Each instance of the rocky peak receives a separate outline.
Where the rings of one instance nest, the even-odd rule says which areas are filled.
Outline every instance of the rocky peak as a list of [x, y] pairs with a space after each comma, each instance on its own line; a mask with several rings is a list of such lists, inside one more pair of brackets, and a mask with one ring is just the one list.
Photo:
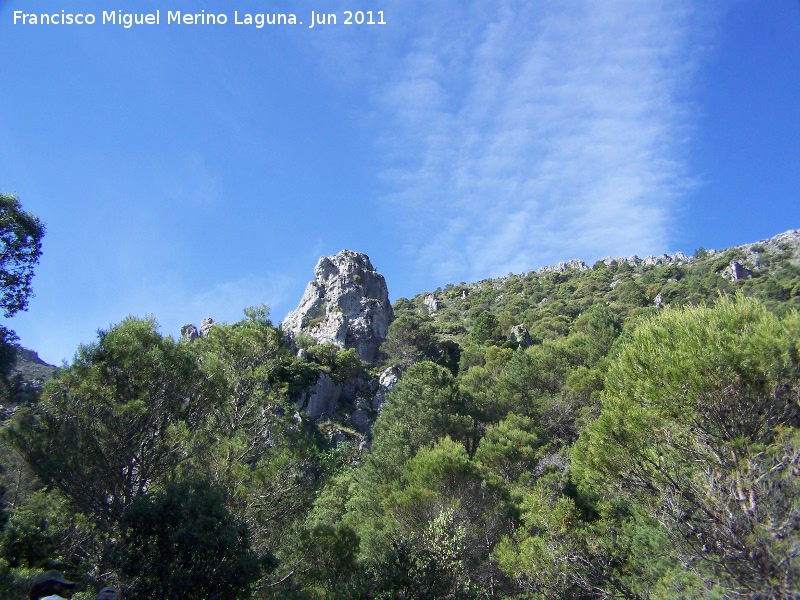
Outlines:
[[200, 337], [207, 337], [211, 329], [216, 323], [211, 317], [207, 317], [202, 320], [200, 330], [193, 324], [185, 324], [181, 327], [180, 331], [182, 339], [192, 342]]
[[309, 283], [297, 309], [289, 313], [281, 325], [285, 334], [292, 342], [300, 333], [310, 336], [320, 343], [331, 343], [346, 349], [355, 348], [362, 360], [372, 363], [376, 362], [378, 349], [388, 333], [388, 326], [394, 318], [384, 277], [375, 271], [367, 254], [344, 250], [335, 255], [320, 258], [314, 270], [315, 279]]
[[180, 331], [182, 339], [192, 342], [198, 338], [199, 336], [198, 330], [196, 326], [192, 324], [185, 324], [181, 327]]

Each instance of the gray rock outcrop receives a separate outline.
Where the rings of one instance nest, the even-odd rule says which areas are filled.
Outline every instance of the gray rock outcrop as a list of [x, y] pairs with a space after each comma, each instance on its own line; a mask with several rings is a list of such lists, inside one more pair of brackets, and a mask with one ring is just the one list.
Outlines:
[[[738, 251], [743, 256], [737, 262], [753, 276], [753, 273], [762, 269], [761, 259], [762, 254], [771, 255], [786, 253], [794, 256], [790, 260], [793, 265], [800, 266], [800, 230], [789, 230], [770, 238], [754, 243], [737, 246], [729, 249]], [[730, 276], [736, 274], [729, 271]]]
[[199, 334], [198, 330], [196, 326], [192, 324], [185, 324], [181, 327], [180, 331], [182, 339], [187, 341], [192, 342], [198, 338]]
[[379, 388], [372, 401], [372, 407], [377, 410], [379, 410], [386, 399], [386, 395], [396, 384], [400, 378], [400, 372], [398, 368], [394, 366], [386, 368], [380, 375], [379, 380]]
[[509, 336], [510, 341], [519, 344], [523, 348], [529, 348], [532, 344], [532, 340], [528, 328], [523, 325], [516, 325], [511, 328]]
[[200, 329], [199, 333], [201, 337], [207, 337], [211, 328], [215, 325], [215, 321], [210, 317], [207, 317], [202, 320]]
[[664, 254], [658, 257], [651, 255], [645, 258], [643, 262], [644, 266], [657, 266], [665, 264], [671, 264], [671, 259], [668, 255]]
[[380, 344], [385, 340], [393, 314], [384, 277], [375, 271], [367, 255], [346, 250], [335, 255], [320, 258], [315, 268], [315, 279], [309, 283], [297, 309], [289, 313], [282, 324], [284, 333], [291, 342], [301, 333], [310, 336], [320, 343], [330, 343], [346, 349], [355, 348], [362, 360], [375, 364]]
[[432, 314], [437, 312], [441, 308], [441, 304], [434, 294], [426, 294], [424, 298], [424, 304], [428, 311]]
[[320, 373], [316, 383], [313, 387], [309, 389], [305, 395], [298, 403], [298, 408], [305, 411], [312, 419], [319, 420], [332, 415], [337, 411], [342, 391], [342, 387], [338, 385], [325, 373]]
[[721, 271], [721, 276], [731, 282], [746, 279], [751, 279], [753, 276], [753, 272], [742, 264], [735, 260], [733, 260]]
[[369, 413], [365, 409], [359, 408], [350, 415], [350, 423], [355, 429], [357, 431], [362, 434], [368, 434], [371, 430], [371, 419]]
[[572, 259], [566, 262], [560, 262], [555, 265], [548, 266], [544, 266], [538, 269], [538, 274], [551, 273], [563, 273], [569, 270], [585, 271], [591, 269], [584, 261], [576, 259]]
[[634, 254], [629, 257], [612, 258], [610, 255], [599, 260], [608, 267], [614, 265], [627, 265], [633, 268], [641, 266], [648, 266], [650, 267], [662, 265], [684, 265], [689, 264], [693, 261], [683, 253], [679, 251], [672, 255], [666, 254], [659, 256], [655, 256], [651, 255], [643, 259]]
[[207, 317], [202, 320], [201, 325], [199, 330], [194, 324], [185, 324], [181, 327], [180, 332], [182, 339], [192, 342], [200, 337], [207, 337], [211, 329], [216, 323], [211, 317]]
[[58, 371], [57, 367], [44, 362], [35, 351], [18, 346], [15, 346], [16, 354], [14, 363], [9, 373], [9, 380], [17, 380], [18, 385], [16, 397], [6, 405], [0, 402], [0, 421], [7, 419], [13, 414], [19, 404], [25, 404], [34, 400], [40, 395], [46, 382], [55, 376]]

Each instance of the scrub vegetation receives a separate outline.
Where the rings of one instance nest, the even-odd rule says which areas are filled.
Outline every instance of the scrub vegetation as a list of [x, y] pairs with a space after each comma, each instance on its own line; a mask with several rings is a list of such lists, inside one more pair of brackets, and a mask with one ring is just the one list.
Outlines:
[[[700, 251], [686, 263], [645, 266], [598, 262], [591, 269], [517, 275], [436, 289], [438, 308], [431, 313], [422, 296], [396, 301], [381, 366], [365, 365], [355, 353], [305, 341], [299, 356], [291, 350], [264, 308], [248, 309], [242, 321], [217, 327], [193, 343], [162, 336], [154, 319], [126, 319], [79, 348], [72, 363], [61, 368], [36, 401], [21, 405], [3, 425], [0, 441], [0, 597], [24, 599], [28, 578], [41, 569], [59, 569], [82, 584], [74, 598], [89, 598], [102, 583], [121, 586], [124, 598], [250, 599], [617, 598], [796, 598], [800, 593], [800, 276], [796, 248], [759, 247], [760, 267], [751, 278], [729, 281], [719, 273], [741, 255]], [[373, 377], [392, 364], [402, 375], [376, 417], [368, 444], [359, 446], [346, 428], [314, 422], [296, 411], [296, 399], [323, 371], [335, 381]]]

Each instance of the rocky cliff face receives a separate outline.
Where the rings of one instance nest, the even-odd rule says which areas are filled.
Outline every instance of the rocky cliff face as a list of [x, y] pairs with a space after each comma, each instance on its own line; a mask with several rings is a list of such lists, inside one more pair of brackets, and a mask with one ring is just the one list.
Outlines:
[[216, 323], [211, 317], [207, 317], [202, 320], [201, 326], [199, 330], [194, 324], [184, 324], [181, 328], [180, 332], [183, 339], [191, 342], [201, 337], [207, 337], [211, 329]]
[[292, 341], [302, 334], [312, 337], [319, 343], [330, 343], [346, 349], [355, 348], [362, 360], [373, 364], [377, 362], [378, 348], [386, 337], [393, 314], [384, 277], [375, 271], [367, 255], [347, 250], [343, 250], [336, 255], [320, 258], [315, 268], [315, 279], [309, 283], [297, 309], [289, 313], [282, 324], [284, 333]]

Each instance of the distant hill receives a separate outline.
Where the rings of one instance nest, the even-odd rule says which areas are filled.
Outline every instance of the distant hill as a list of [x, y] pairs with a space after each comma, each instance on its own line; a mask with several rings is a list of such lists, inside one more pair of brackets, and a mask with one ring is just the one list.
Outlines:
[[9, 406], [0, 406], [0, 411], [4, 418], [10, 415], [17, 404], [29, 401], [40, 393], [46, 381], [53, 377], [58, 368], [43, 361], [34, 350], [21, 347], [17, 347], [16, 362], [11, 370], [9, 378], [15, 391], [16, 402]]

